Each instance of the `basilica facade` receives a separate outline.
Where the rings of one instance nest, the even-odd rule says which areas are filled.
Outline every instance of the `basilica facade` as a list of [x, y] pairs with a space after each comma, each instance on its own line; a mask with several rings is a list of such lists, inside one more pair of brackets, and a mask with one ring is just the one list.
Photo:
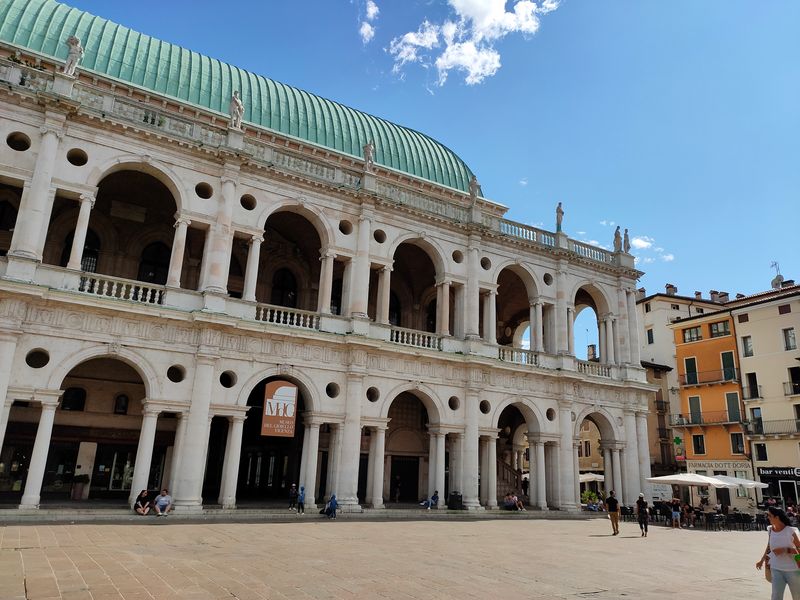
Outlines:
[[[587, 419], [598, 428], [606, 483], [631, 504], [650, 476], [646, 416], [650, 388], [640, 364], [634, 293], [639, 273], [625, 247], [609, 251], [571, 239], [558, 224], [553, 232], [508, 220], [505, 207], [484, 197], [472, 171], [451, 150], [423, 134], [158, 40], [51, 0], [9, 0], [0, 11], [0, 503], [33, 510], [50, 499], [134, 498], [141, 489], [169, 487], [180, 512], [285, 498], [292, 482], [305, 487], [307, 506], [336, 494], [345, 511], [416, 502], [438, 490], [441, 504], [455, 491], [468, 509], [495, 508], [505, 492], [524, 488], [533, 508], [572, 511], [579, 507], [578, 460], [581, 428]], [[266, 386], [278, 380], [297, 386], [294, 431], [279, 437], [261, 435]], [[595, 311], [601, 345], [594, 361], [575, 358], [574, 318], [581, 310]]]

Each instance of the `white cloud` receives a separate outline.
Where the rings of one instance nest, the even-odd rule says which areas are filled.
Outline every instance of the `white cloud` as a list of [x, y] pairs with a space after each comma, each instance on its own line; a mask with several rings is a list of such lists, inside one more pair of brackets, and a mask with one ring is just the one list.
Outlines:
[[528, 185], [528, 178], [526, 177], [519, 179], [519, 185], [524, 187]]
[[372, 0], [367, 0], [366, 5], [366, 18], [368, 21], [372, 21], [376, 19], [380, 11], [378, 5]]
[[586, 235], [586, 232], [584, 231], [577, 231], [576, 234], [582, 236]]
[[359, 30], [360, 35], [363, 43], [365, 44], [372, 40], [374, 36], [375, 31], [373, 26], [369, 23], [367, 21], [363, 21]]
[[654, 240], [647, 236], [636, 236], [631, 239], [631, 246], [638, 250], [652, 248]]
[[[394, 60], [393, 71], [397, 73], [405, 64], [418, 62], [423, 65], [433, 63], [438, 71], [438, 83], [443, 86], [451, 70], [465, 72], [465, 82], [469, 85], [478, 84], [496, 73], [501, 66], [501, 56], [493, 44], [511, 33], [520, 33], [527, 36], [535, 34], [540, 25], [539, 16], [554, 11], [558, 6], [558, 0], [544, 0], [539, 4], [531, 0], [516, 0], [511, 11], [506, 10], [507, 0], [447, 0], [454, 14], [454, 19], [446, 19], [440, 25], [424, 20], [417, 32], [409, 32], [390, 41], [389, 52]], [[436, 50], [434, 57], [419, 51], [424, 50]]]
[[670, 254], [663, 254], [661, 255], [661, 259], [666, 262], [670, 262], [674, 261], [675, 257], [673, 254], [669, 253]]
[[604, 219], [599, 222], [600, 225], [607, 226], [613, 226], [615, 225], [615, 221], [611, 220], [608, 220]]

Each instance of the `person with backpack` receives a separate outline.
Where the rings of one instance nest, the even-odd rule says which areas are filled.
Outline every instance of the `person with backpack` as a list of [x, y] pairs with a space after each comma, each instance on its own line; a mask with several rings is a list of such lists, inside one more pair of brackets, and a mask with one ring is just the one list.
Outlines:
[[305, 492], [304, 486], [301, 486], [297, 498], [297, 514], [304, 514]]
[[641, 537], [647, 537], [648, 532], [649, 512], [648, 502], [644, 499], [644, 494], [640, 493], [636, 503], [636, 510], [641, 533]]

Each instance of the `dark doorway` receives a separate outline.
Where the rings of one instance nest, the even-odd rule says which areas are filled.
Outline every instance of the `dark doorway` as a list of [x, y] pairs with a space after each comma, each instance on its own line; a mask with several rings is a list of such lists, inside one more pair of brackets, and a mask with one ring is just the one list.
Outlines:
[[364, 503], [366, 496], [367, 479], [369, 460], [369, 454], [360, 454], [358, 482], [357, 496], [360, 503]]
[[[399, 502], [419, 502], [419, 457], [393, 456], [391, 462], [391, 476], [393, 484], [396, 485], [397, 477], [399, 476], [400, 487]], [[394, 500], [394, 490], [392, 490], [392, 500]]]
[[224, 417], [213, 417], [211, 424], [205, 476], [203, 483], [202, 494], [205, 504], [216, 504], [221, 490], [223, 465], [228, 433], [228, 419]]

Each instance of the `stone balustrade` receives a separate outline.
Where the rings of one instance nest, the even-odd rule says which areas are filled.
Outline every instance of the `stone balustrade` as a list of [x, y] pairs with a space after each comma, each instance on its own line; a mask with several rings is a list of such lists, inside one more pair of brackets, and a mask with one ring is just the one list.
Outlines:
[[612, 377], [612, 370], [610, 365], [600, 363], [591, 361], [575, 360], [576, 369], [579, 373], [601, 377], [609, 378]]
[[504, 346], [498, 346], [498, 359], [505, 362], [512, 362], [517, 364], [539, 366], [538, 354], [534, 351]]
[[392, 327], [390, 331], [390, 340], [391, 342], [403, 345], [436, 350], [441, 350], [441, 336], [432, 333], [415, 330], [396, 327]]
[[315, 330], [319, 330], [319, 314], [315, 312], [301, 310], [266, 304], [258, 304], [256, 307], [256, 320], [272, 324], [302, 329]]
[[158, 305], [163, 304], [165, 287], [137, 281], [110, 277], [102, 275], [92, 274], [80, 276], [76, 291], [85, 294], [146, 304], [153, 304]]

